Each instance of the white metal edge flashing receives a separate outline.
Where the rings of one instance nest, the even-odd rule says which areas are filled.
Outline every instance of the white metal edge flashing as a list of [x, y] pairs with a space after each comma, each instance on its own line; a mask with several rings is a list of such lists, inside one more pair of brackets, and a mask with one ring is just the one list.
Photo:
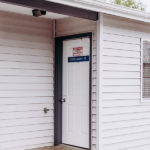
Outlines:
[[99, 12], [109, 14], [126, 18], [137, 20], [145, 22], [150, 23], [150, 15], [149, 13], [138, 10], [132, 9], [133, 8], [128, 8], [121, 6], [116, 5], [114, 4], [108, 3], [98, 0], [46, 0], [49, 1], [66, 5], [71, 6], [72, 6], [85, 9]]
[[97, 58], [96, 65], [97, 75], [96, 80], [97, 78], [96, 87], [97, 87], [96, 94], [97, 92], [96, 96], [97, 106], [96, 110], [97, 110], [96, 112], [97, 116], [96, 121], [97, 125], [96, 128], [97, 132], [96, 132], [97, 134], [96, 139], [97, 137], [96, 142], [96, 150], [102, 150], [102, 146], [103, 142], [102, 140], [103, 130], [102, 124], [103, 122], [102, 115], [103, 117], [102, 112], [102, 106], [103, 108], [102, 103], [103, 101], [102, 96], [103, 92], [102, 94], [102, 82], [103, 80], [102, 75], [103, 71], [102, 66], [103, 66], [102, 64], [103, 42], [103, 13], [99, 13], [99, 18], [97, 22]]

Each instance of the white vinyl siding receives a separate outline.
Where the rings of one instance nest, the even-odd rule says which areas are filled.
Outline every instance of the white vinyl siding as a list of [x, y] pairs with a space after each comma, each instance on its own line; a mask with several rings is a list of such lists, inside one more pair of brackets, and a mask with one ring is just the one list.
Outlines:
[[91, 133], [92, 135], [92, 139], [91, 144], [92, 150], [96, 150], [96, 22], [82, 19], [75, 18], [69, 17], [71, 18], [68, 18], [56, 20], [56, 35], [57, 37], [62, 36], [77, 34], [91, 32], [93, 32], [93, 36], [92, 51], [92, 129]]
[[149, 150], [150, 146], [150, 141], [149, 137], [150, 133], [150, 103], [141, 103], [141, 42], [141, 38], [150, 38], [150, 29], [147, 25], [143, 25], [136, 23], [117, 17], [110, 16], [104, 15], [104, 20], [103, 43], [103, 73], [102, 71], [103, 81], [102, 89], [103, 95], [103, 110], [102, 114], [103, 118], [103, 134], [103, 150], [142, 150]]
[[[53, 80], [54, 76], [53, 69], [54, 56], [53, 51], [52, 26], [52, 22], [49, 20], [36, 18], [4, 12], [0, 12], [0, 150], [23, 150], [53, 145], [54, 137], [54, 114], [53, 112], [54, 108], [53, 103], [54, 103], [53, 99], [54, 93]], [[43, 113], [44, 106], [51, 110], [46, 114]]]

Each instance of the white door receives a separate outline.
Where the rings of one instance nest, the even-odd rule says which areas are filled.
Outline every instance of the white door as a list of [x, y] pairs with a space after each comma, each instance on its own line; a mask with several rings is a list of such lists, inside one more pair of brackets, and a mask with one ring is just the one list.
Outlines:
[[89, 58], [90, 50], [90, 40], [87, 36], [86, 38], [82, 38], [70, 40], [67, 40], [63, 42], [63, 99], [64, 97], [65, 101], [63, 104], [63, 137], [62, 139], [64, 144], [68, 144], [71, 145], [85, 148], [89, 148], [89, 62], [90, 56]]

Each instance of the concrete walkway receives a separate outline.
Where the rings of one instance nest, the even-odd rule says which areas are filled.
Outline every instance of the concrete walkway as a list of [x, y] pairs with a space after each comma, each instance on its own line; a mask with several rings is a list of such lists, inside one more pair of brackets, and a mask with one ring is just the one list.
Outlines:
[[43, 148], [33, 149], [34, 150], [86, 150], [88, 149], [84, 149], [70, 146], [64, 145], [59, 145], [61, 146], [51, 147], [47, 147]]

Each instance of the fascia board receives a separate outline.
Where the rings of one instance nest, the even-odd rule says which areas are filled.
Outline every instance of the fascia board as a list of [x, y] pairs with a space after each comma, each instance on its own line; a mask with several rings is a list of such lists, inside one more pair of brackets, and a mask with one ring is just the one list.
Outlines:
[[109, 14], [117, 16], [131, 19], [136, 20], [138, 20], [144, 22], [150, 23], [150, 13], [145, 12], [138, 10], [133, 9], [131, 8], [127, 8], [123, 6], [119, 6], [114, 4], [103, 2], [99, 0], [46, 0], [49, 1], [66, 5], [76, 7], [81, 8], [98, 12]]

